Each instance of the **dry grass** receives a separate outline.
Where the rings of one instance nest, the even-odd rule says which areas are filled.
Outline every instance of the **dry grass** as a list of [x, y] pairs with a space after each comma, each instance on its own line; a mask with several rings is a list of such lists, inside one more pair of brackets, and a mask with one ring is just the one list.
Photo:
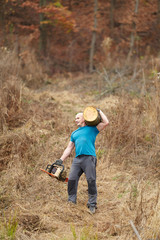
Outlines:
[[[0, 239], [7, 239], [40, 240], [44, 239], [57, 240], [83, 240], [109, 239], [120, 240], [137, 239], [129, 222], [133, 221], [143, 240], [160, 238], [159, 223], [160, 219], [159, 210], [160, 206], [159, 193], [159, 161], [160, 151], [159, 138], [160, 134], [159, 121], [159, 87], [157, 81], [156, 86], [155, 98], [151, 93], [145, 96], [134, 97], [129, 94], [122, 95], [118, 97], [114, 96], [106, 97], [97, 100], [97, 94], [84, 94], [84, 90], [88, 81], [88, 86], [92, 86], [93, 79], [89, 76], [80, 76], [74, 79], [67, 80], [63, 77], [63, 81], [59, 78], [53, 79], [53, 84], [45, 90], [30, 90], [23, 84], [17, 76], [7, 76], [8, 81], [3, 82], [1, 77], [1, 103], [2, 109], [0, 118], [1, 124], [0, 147]], [[107, 129], [98, 135], [96, 144], [98, 161], [97, 170], [98, 202], [97, 213], [93, 216], [89, 214], [86, 207], [87, 199], [87, 183], [84, 176], [80, 178], [78, 193], [78, 202], [76, 206], [67, 204], [67, 184], [52, 179], [39, 171], [40, 167], [44, 167], [59, 158], [67, 144], [71, 133], [75, 128], [73, 120], [76, 112], [84, 110], [85, 105], [94, 105], [102, 109], [108, 116], [110, 123]], [[68, 173], [72, 160], [73, 154], [65, 163]], [[95, 79], [93, 87], [99, 86]], [[74, 87], [79, 83], [79, 89]], [[61, 86], [58, 92], [56, 86]], [[8, 234], [13, 230], [12, 236]], [[64, 88], [69, 82], [68, 88]]]
[[159, 120], [157, 116], [157, 102], [155, 98], [148, 99], [144, 97], [135, 99], [137, 98], [132, 99], [125, 96], [125, 98], [122, 98], [119, 103], [118, 106], [111, 111], [112, 116], [112, 120], [111, 125], [108, 132], [106, 132], [106, 141], [108, 138], [109, 142], [108, 149], [112, 150], [119, 158], [112, 161], [119, 163], [122, 163], [124, 160], [124, 165], [126, 165], [128, 161], [131, 162], [150, 167], [158, 167], [158, 158], [160, 149], [159, 142]]
[[0, 51], [1, 58], [0, 65], [0, 104], [1, 108], [0, 115], [0, 132], [4, 132], [8, 130], [13, 128], [18, 127], [24, 124], [28, 118], [28, 111], [29, 107], [30, 99], [22, 93], [22, 88], [24, 88], [24, 81], [26, 86], [33, 88], [40, 86], [41, 84], [45, 82], [45, 77], [42, 73], [42, 69], [36, 61], [34, 53], [30, 52], [24, 52], [19, 55], [16, 51], [12, 51], [6, 48], [1, 48]]

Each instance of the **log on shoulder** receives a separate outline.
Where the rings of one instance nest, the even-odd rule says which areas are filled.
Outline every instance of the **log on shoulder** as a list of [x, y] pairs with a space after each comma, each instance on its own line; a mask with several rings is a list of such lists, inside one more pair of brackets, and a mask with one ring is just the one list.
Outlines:
[[89, 107], [86, 107], [83, 113], [83, 115], [86, 125], [93, 126], [95, 126], [100, 123], [101, 119], [99, 113], [96, 108], [92, 106], [87, 106]]

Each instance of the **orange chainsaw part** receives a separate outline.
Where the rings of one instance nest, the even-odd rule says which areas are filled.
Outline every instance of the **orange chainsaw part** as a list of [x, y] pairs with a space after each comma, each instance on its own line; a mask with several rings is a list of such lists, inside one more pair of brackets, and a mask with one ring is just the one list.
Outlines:
[[[40, 169], [40, 170], [46, 173], [52, 177], [57, 179], [57, 178], [54, 174], [50, 173], [47, 171], [41, 168]], [[64, 182], [68, 182], [68, 178], [67, 177], [64, 181]]]

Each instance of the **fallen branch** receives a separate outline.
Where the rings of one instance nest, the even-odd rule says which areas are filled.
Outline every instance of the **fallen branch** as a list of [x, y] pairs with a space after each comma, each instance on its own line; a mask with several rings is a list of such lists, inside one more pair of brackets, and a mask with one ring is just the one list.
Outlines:
[[143, 240], [142, 239], [139, 234], [136, 228], [131, 220], [130, 219], [130, 223], [136, 235], [139, 240]]

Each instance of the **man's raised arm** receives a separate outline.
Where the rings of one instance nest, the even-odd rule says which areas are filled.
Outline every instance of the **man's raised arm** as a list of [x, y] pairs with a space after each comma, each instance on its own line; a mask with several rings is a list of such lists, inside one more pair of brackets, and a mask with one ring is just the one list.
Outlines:
[[107, 117], [102, 111], [98, 109], [98, 111], [101, 117], [101, 122], [96, 126], [99, 131], [102, 131], [109, 123], [109, 121]]

